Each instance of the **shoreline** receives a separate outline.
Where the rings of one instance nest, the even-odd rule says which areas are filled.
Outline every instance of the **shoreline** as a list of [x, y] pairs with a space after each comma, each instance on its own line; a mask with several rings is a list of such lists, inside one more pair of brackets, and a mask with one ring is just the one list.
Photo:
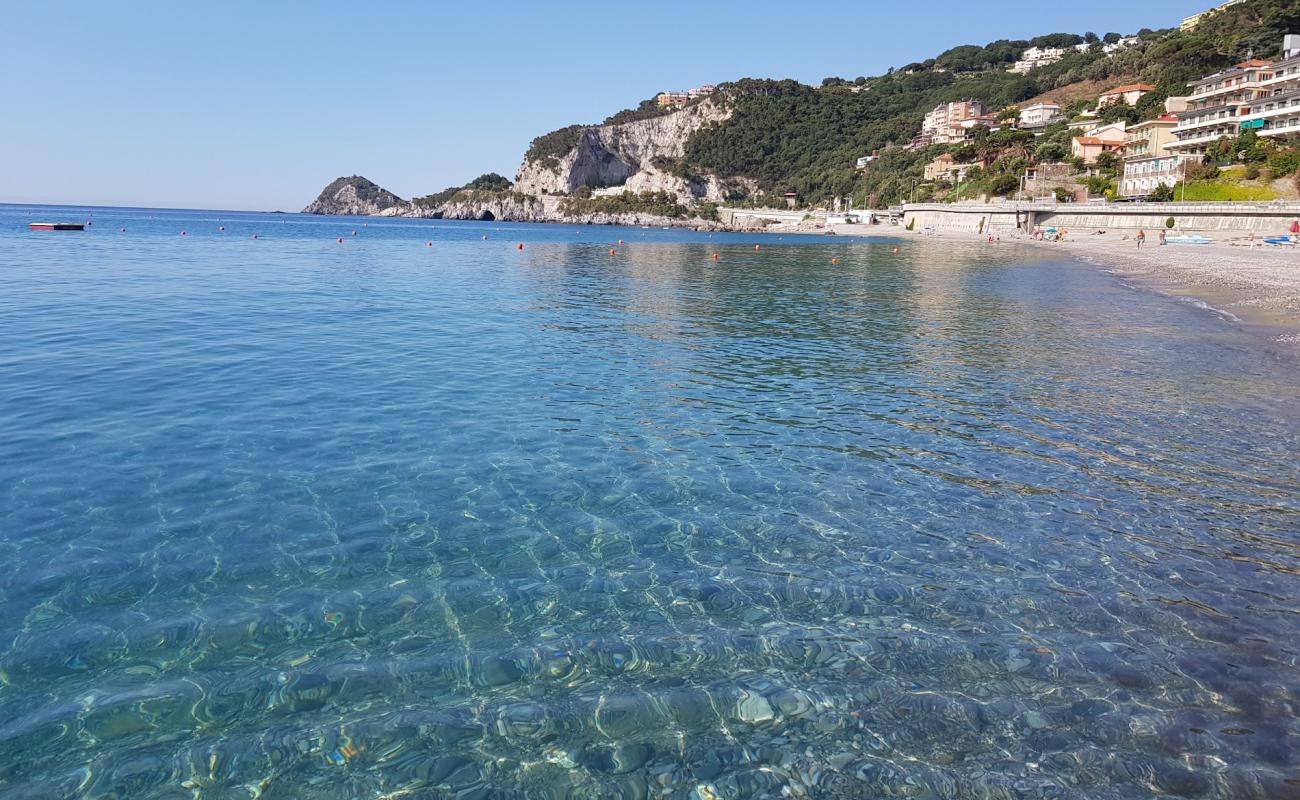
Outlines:
[[[1158, 292], [1172, 298], [1199, 301], [1208, 309], [1238, 324], [1256, 330], [1272, 342], [1300, 347], [1300, 247], [1265, 245], [1259, 241], [1252, 250], [1244, 238], [1222, 239], [1206, 245], [1159, 245], [1151, 232], [1147, 243], [1139, 250], [1132, 231], [1109, 231], [1105, 233], [1071, 233], [1061, 242], [1039, 241], [1021, 233], [1001, 237], [999, 244], [1023, 245], [1067, 256], [1104, 270], [1137, 287]], [[910, 232], [900, 227], [883, 232], [879, 226], [836, 226], [836, 230], [875, 228], [875, 236], [893, 235], [903, 241], [948, 241], [987, 245], [987, 235], [956, 231]]]

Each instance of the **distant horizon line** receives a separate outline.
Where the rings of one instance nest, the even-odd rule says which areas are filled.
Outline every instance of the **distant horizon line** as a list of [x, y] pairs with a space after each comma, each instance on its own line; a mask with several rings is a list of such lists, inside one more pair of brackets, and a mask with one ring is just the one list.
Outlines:
[[178, 211], [196, 211], [230, 213], [267, 213], [304, 215], [303, 211], [288, 211], [277, 209], [249, 209], [211, 208], [187, 206], [116, 205], [87, 203], [44, 203], [0, 201], [0, 207], [84, 208], [89, 209], [135, 210]]

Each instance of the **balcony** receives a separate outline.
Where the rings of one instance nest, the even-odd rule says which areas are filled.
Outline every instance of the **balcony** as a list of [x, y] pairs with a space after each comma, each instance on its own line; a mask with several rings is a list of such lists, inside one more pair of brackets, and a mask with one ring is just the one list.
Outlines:
[[1181, 151], [1196, 148], [1203, 148], [1213, 143], [1226, 136], [1232, 136], [1236, 135], [1237, 129], [1234, 127], [1222, 131], [1218, 131], [1208, 135], [1204, 135], [1193, 138], [1180, 139], [1167, 145], [1167, 149], [1172, 152]]

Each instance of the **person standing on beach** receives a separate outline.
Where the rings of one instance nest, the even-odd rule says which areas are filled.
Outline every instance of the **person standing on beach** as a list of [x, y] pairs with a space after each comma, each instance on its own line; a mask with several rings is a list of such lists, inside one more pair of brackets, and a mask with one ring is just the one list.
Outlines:
[[1166, 237], [1166, 232], [1164, 229], [1160, 229], [1158, 233], [1158, 245], [1163, 246], [1167, 244]]
[[1252, 230], [1248, 232], [1247, 240], [1248, 242], [1248, 249], [1255, 249], [1255, 232]]
[[1139, 231], [1136, 237], [1137, 245], [1138, 249], [1141, 249], [1146, 239], [1146, 235], [1144, 230], [1139, 230]]

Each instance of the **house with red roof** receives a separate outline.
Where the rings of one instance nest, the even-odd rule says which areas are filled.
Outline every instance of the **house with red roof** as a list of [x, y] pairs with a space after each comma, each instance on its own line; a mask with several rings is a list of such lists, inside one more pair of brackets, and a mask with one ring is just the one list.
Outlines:
[[1116, 87], [1104, 93], [1099, 96], [1097, 108], [1099, 109], [1122, 101], [1128, 105], [1133, 106], [1145, 94], [1154, 90], [1154, 86], [1138, 83]]

